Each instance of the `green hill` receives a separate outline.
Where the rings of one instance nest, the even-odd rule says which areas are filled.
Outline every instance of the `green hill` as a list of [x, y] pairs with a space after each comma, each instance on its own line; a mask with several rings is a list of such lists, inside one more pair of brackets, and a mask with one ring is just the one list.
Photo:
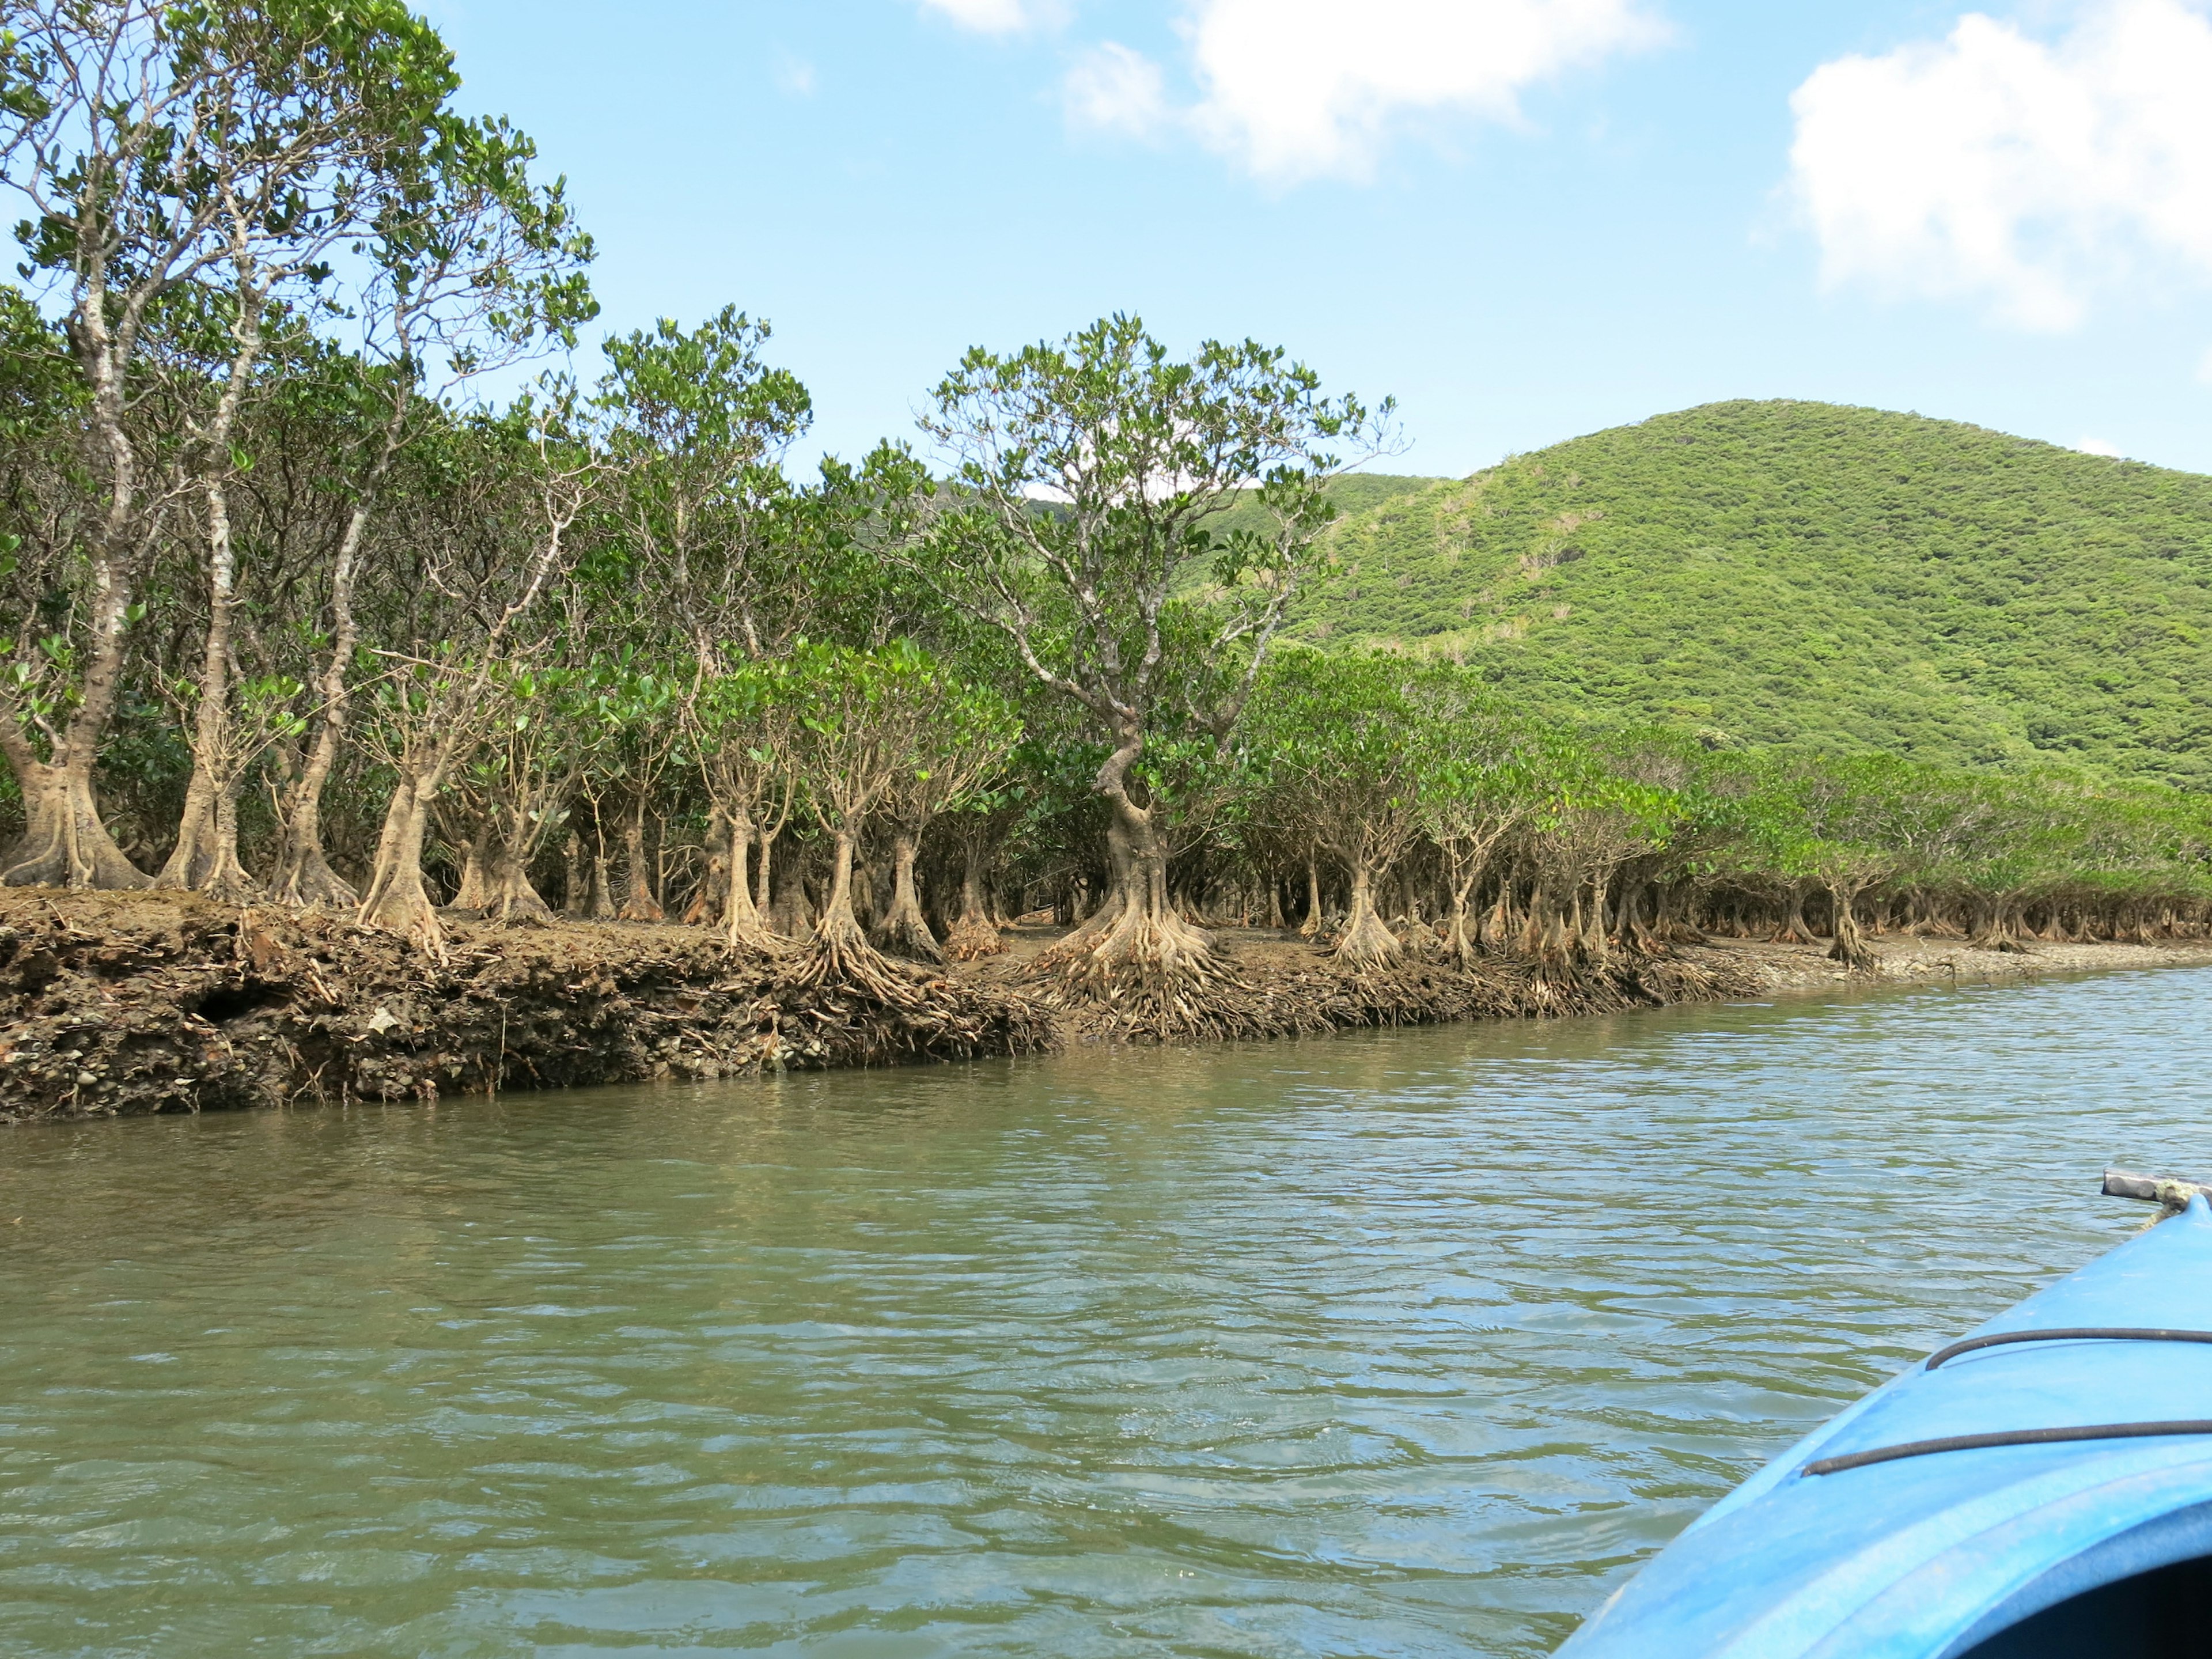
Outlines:
[[1587, 436], [1354, 510], [1330, 532], [1328, 574], [1309, 587], [1292, 632], [1309, 640], [1448, 654], [1479, 669], [1510, 696], [1548, 711], [1695, 726], [1734, 741], [1875, 746], [1958, 764], [2059, 757], [2102, 769], [2212, 788], [2212, 477], [2094, 457], [1959, 423], [1808, 402], [1738, 402], [1710, 405]]

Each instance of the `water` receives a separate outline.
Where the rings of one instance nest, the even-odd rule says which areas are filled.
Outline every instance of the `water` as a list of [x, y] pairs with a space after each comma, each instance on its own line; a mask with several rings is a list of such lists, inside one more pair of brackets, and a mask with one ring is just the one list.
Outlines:
[[2127, 1235], [2144, 1212], [2094, 1194], [2103, 1163], [2204, 1166], [2212, 972], [2170, 970], [2040, 986], [1369, 1036], [1245, 1048], [451, 1104], [40, 1127], [0, 1134], [0, 1652], [11, 1656], [768, 1654], [903, 1659], [937, 1656], [1545, 1654], [1641, 1559], [1773, 1451], [1910, 1359]]

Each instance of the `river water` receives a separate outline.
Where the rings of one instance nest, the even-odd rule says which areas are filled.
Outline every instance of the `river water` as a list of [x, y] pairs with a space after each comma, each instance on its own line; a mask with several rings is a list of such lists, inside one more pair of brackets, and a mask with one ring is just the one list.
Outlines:
[[0, 1131], [0, 1651], [10, 1656], [763, 1654], [906, 1659], [938, 1655], [1443, 1656], [1546, 1654], [1644, 1557], [1773, 1451], [1909, 1360], [2126, 1236], [2144, 1211], [2094, 1195], [2102, 1164], [2206, 1165], [2212, 971], [2168, 970], [2039, 985], [1349, 1036], [1304, 1042], [448, 1103]]

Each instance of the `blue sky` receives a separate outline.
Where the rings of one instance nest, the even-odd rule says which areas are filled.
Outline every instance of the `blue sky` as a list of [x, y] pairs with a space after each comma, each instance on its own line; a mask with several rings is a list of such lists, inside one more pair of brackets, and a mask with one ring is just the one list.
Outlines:
[[702, 318], [732, 301], [775, 325], [774, 350], [815, 392], [817, 447], [853, 456], [883, 434], [906, 434], [928, 388], [970, 343], [1004, 349], [1128, 308], [1178, 348], [1213, 334], [1285, 343], [1337, 390], [1397, 396], [1412, 447], [1395, 469], [1455, 474], [1577, 434], [1719, 398], [1795, 396], [1905, 409], [2212, 472], [2212, 55], [2206, 0], [2103, 0], [1966, 9], [1900, 0], [803, 0], [596, 5], [572, 0], [430, 0], [479, 110], [506, 112], [536, 138], [598, 240], [604, 331]]

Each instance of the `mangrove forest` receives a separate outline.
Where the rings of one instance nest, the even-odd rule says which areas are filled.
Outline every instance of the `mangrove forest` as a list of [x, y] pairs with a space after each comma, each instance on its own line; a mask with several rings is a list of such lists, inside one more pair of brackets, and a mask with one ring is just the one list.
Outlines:
[[[3, 176], [21, 209], [20, 284], [0, 292], [0, 727], [9, 888], [191, 893], [239, 915], [304, 916], [445, 963], [455, 926], [653, 925], [787, 988], [917, 1018], [963, 1007], [941, 965], [996, 957], [1018, 921], [1065, 930], [1015, 977], [1118, 1035], [1158, 1039], [1262, 1029], [1227, 927], [1279, 928], [1339, 980], [1504, 982], [1522, 1012], [1711, 994], [1722, 981], [1681, 952], [1714, 936], [1817, 941], [1844, 972], [1870, 965], [1869, 939], [1896, 932], [2029, 951], [2039, 941], [2201, 936], [2212, 903], [2212, 823], [2188, 733], [2097, 747], [2093, 692], [2052, 668], [2049, 742], [1991, 738], [1930, 713], [1969, 671], [1911, 641], [1943, 619], [1910, 593], [1791, 619], [1787, 573], [1727, 552], [1709, 520], [1779, 492], [1744, 536], [1856, 571], [1915, 534], [1889, 498], [1741, 483], [1689, 416], [1608, 471], [1601, 450], [1430, 484], [1377, 476], [1404, 446], [1392, 404], [1333, 390], [1285, 346], [1235, 338], [1176, 348], [1121, 313], [1048, 341], [977, 345], [920, 396], [918, 425], [861, 456], [798, 466], [813, 408], [763, 321], [738, 307], [605, 338], [601, 373], [571, 367], [594, 326], [591, 240], [522, 132], [455, 112], [456, 70], [434, 29], [393, 2], [40, 0], [9, 8]], [[1915, 544], [1944, 605], [1971, 618], [1973, 545]], [[2061, 549], [2028, 526], [1998, 550], [2055, 583]], [[1849, 451], [1858, 427], [1798, 405], [1816, 450]], [[1657, 589], [1601, 556], [1610, 536], [1668, 577]], [[1770, 617], [1756, 643], [1730, 643], [1735, 596]], [[1771, 657], [1798, 676], [1754, 682], [1746, 664]], [[1942, 649], [1988, 659], [1960, 621]]]

